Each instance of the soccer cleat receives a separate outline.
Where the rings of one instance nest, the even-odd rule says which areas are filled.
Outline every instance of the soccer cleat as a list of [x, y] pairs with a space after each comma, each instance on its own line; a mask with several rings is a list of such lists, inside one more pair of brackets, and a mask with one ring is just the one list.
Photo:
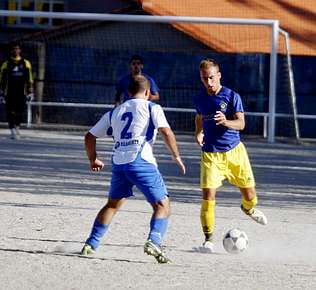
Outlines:
[[202, 245], [200, 248], [200, 251], [204, 253], [213, 253], [215, 252], [214, 248], [214, 244], [212, 240], [206, 240]]
[[20, 129], [21, 128], [17, 126], [15, 129], [17, 139], [19, 139], [21, 136]]
[[82, 249], [80, 254], [85, 256], [90, 255], [95, 253], [95, 251], [89, 244], [85, 244], [83, 248]]
[[267, 223], [267, 219], [265, 215], [259, 210], [255, 208], [253, 208], [249, 210], [246, 210], [241, 204], [241, 210], [247, 215], [251, 218], [258, 223], [262, 225], [266, 225]]
[[144, 252], [149, 255], [154, 256], [158, 263], [169, 263], [172, 261], [166, 257], [164, 252], [162, 251], [161, 247], [155, 244], [150, 240], [147, 240], [144, 246]]
[[14, 139], [18, 139], [18, 136], [15, 129], [13, 128], [14, 129], [10, 129], [11, 134], [10, 138], [14, 140]]

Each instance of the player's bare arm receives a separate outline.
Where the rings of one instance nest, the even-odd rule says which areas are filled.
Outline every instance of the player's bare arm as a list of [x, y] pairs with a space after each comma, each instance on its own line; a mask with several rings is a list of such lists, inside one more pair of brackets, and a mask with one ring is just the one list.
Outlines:
[[174, 134], [172, 130], [169, 128], [159, 128], [159, 131], [162, 135], [165, 143], [172, 155], [174, 161], [176, 162], [180, 169], [182, 174], [185, 174], [186, 171], [184, 163], [183, 163], [176, 143], [176, 139]]
[[225, 115], [224, 113], [220, 111], [216, 111], [216, 113], [214, 117], [215, 122], [216, 120], [216, 125], [222, 125], [230, 129], [239, 130], [243, 130], [245, 126], [244, 113], [240, 112], [235, 113], [234, 116], [234, 120], [227, 120]]
[[195, 139], [198, 144], [198, 145], [203, 146], [203, 138], [204, 138], [202, 122], [202, 115], [198, 114], [196, 114], [195, 119]]
[[96, 145], [96, 137], [92, 134], [89, 131], [85, 136], [85, 147], [88, 159], [89, 159], [90, 163], [90, 167], [92, 171], [99, 171], [104, 167], [104, 163], [98, 159], [97, 160]]

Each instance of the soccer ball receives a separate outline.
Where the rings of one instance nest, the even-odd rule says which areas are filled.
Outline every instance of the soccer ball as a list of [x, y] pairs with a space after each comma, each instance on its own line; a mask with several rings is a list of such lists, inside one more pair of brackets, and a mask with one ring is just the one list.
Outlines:
[[225, 249], [228, 253], [235, 254], [237, 254], [243, 252], [247, 249], [248, 245], [248, 238], [245, 232], [237, 228], [233, 228], [226, 233], [223, 239], [223, 245]]

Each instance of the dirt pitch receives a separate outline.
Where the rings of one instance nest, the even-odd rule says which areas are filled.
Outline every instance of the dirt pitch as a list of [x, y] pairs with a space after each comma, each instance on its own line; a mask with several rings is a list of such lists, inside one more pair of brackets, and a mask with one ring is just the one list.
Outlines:
[[[260, 207], [268, 217], [268, 226], [257, 225], [239, 210], [240, 194], [234, 187], [226, 184], [218, 191], [216, 214], [216, 254], [201, 254], [194, 249], [204, 241], [199, 222], [200, 192], [198, 185], [200, 150], [193, 142], [192, 136], [177, 135], [178, 143], [189, 173], [184, 177], [179, 175], [176, 167], [172, 162], [163, 143], [158, 139], [154, 150], [172, 199], [172, 214], [169, 228], [165, 241], [166, 251], [174, 263], [166, 265], [156, 264], [155, 259], [143, 254], [143, 245], [147, 235], [151, 209], [139, 192], [135, 191], [135, 197], [129, 200], [115, 218], [97, 254], [87, 259], [78, 255], [97, 212], [105, 202], [111, 174], [110, 165], [111, 139], [101, 141], [98, 145], [100, 156], [107, 164], [102, 173], [90, 173], [83, 146], [83, 133], [30, 130], [24, 130], [21, 140], [10, 140], [6, 128], [0, 130], [0, 289], [198, 289], [316, 289], [316, 145], [310, 145], [268, 144], [262, 141], [245, 141], [251, 158], [256, 179]], [[230, 255], [224, 251], [221, 240], [225, 232], [232, 227], [240, 227], [248, 234], [250, 245], [248, 250], [240, 255]]]

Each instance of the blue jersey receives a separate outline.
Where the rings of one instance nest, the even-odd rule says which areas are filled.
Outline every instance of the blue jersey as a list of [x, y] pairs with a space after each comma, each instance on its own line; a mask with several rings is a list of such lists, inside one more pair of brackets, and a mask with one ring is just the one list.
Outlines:
[[[132, 75], [130, 74], [128, 74], [119, 81], [116, 87], [116, 90], [119, 95], [123, 94], [123, 102], [124, 102], [129, 99], [128, 88], [130, 83], [132, 79]], [[154, 95], [159, 92], [159, 89], [157, 85], [153, 79], [149, 76], [143, 73], [142, 74], [150, 83], [150, 92], [153, 96]]]
[[194, 102], [197, 113], [202, 116], [202, 122], [204, 137], [204, 144], [201, 151], [208, 152], [225, 152], [230, 150], [239, 144], [240, 140], [239, 130], [230, 129], [222, 125], [216, 125], [214, 118], [216, 111], [220, 111], [224, 113], [227, 120], [234, 120], [234, 114], [238, 112], [244, 112], [242, 102], [239, 94], [223, 86], [217, 95], [208, 95], [205, 89], [199, 95], [194, 98]]

